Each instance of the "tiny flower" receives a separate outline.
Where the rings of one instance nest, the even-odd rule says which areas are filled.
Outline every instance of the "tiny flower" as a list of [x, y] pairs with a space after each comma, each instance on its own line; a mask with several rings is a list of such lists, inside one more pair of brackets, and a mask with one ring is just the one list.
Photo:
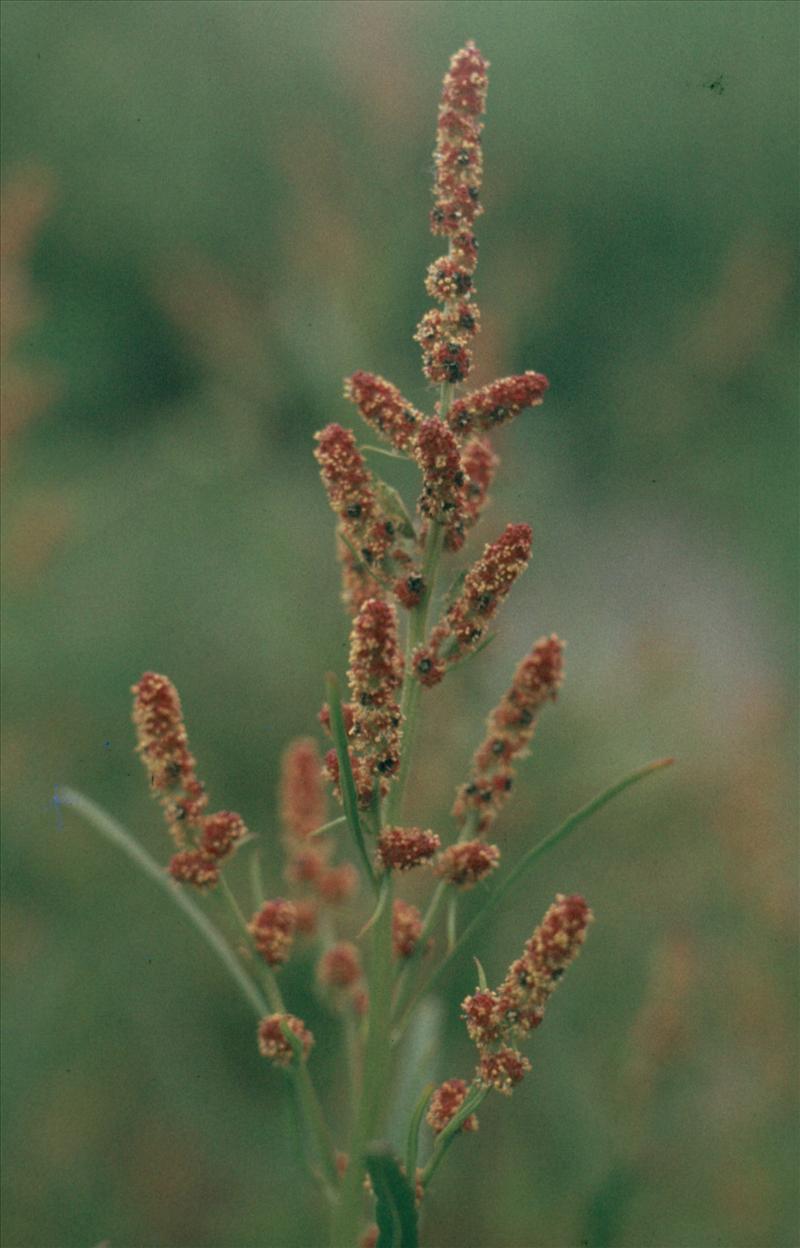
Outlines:
[[478, 1076], [485, 1085], [494, 1087], [498, 1091], [509, 1096], [511, 1091], [531, 1068], [531, 1062], [517, 1050], [504, 1047], [496, 1052], [483, 1054], [477, 1070]]
[[594, 916], [582, 896], [558, 894], [539, 925], [525, 946], [523, 956], [512, 964], [499, 990], [500, 995], [521, 1033], [530, 1030], [540, 1022], [548, 1000], [567, 968], [578, 955], [584, 941], [589, 924]]
[[447, 412], [446, 419], [453, 432], [459, 437], [496, 428], [510, 420], [524, 410], [541, 404], [549, 383], [546, 376], [529, 370], [523, 374], [500, 379], [454, 402]]
[[328, 988], [350, 988], [358, 982], [363, 974], [358, 950], [355, 945], [347, 941], [341, 941], [330, 947], [323, 955], [317, 967], [317, 979], [321, 986]]
[[470, 293], [473, 289], [472, 273], [465, 266], [449, 256], [442, 256], [429, 266], [425, 282], [425, 288], [430, 297], [444, 303], [450, 303]]
[[507, 1028], [507, 1012], [505, 1003], [497, 993], [489, 990], [476, 989], [476, 992], [464, 1000], [461, 1007], [469, 1036], [480, 1049], [484, 1048], [498, 1040]]
[[199, 889], [206, 889], [215, 886], [219, 879], [219, 869], [213, 858], [198, 850], [183, 850], [174, 855], [169, 863], [168, 870], [173, 879], [180, 883], [190, 884]]
[[436, 874], [457, 887], [468, 890], [487, 877], [499, 864], [500, 852], [497, 846], [488, 844], [477, 839], [449, 846], [440, 856], [435, 867]]
[[295, 934], [297, 917], [296, 908], [293, 902], [278, 898], [264, 903], [261, 908], [248, 925], [249, 930], [259, 953], [270, 966], [279, 966], [286, 962], [289, 955]]
[[430, 860], [440, 847], [440, 838], [430, 831], [424, 831], [417, 827], [406, 828], [402, 827], [388, 827], [383, 829], [378, 840], [378, 856], [381, 863], [386, 869], [409, 870]]
[[[426, 1116], [427, 1122], [436, 1134], [442, 1131], [460, 1108], [467, 1094], [468, 1086], [463, 1079], [451, 1079], [440, 1085], [432, 1095]], [[476, 1114], [470, 1114], [461, 1125], [460, 1130], [464, 1132], [475, 1132], [478, 1128], [478, 1120]]]
[[281, 761], [280, 790], [280, 812], [282, 824], [288, 835], [301, 840], [307, 837], [325, 822], [326, 806], [324, 793], [321, 781], [321, 761], [316, 743], [311, 738], [301, 738], [292, 742], [284, 752]]
[[261, 1020], [258, 1030], [258, 1043], [260, 1053], [278, 1066], [287, 1067], [291, 1065], [294, 1059], [294, 1050], [284, 1034], [283, 1027], [288, 1027], [302, 1043], [302, 1055], [305, 1060], [314, 1042], [313, 1034], [305, 1026], [301, 1019], [289, 1013], [280, 1014], [276, 1013]]
[[348, 675], [353, 707], [353, 721], [350, 735], [358, 762], [354, 770], [360, 801], [365, 807], [370, 804], [376, 783], [381, 793], [387, 792], [389, 778], [395, 773], [399, 764], [401, 717], [396, 695], [402, 682], [403, 660], [398, 644], [396, 610], [389, 604], [377, 599], [370, 599], [362, 605], [351, 632], [350, 661]]
[[385, 515], [378, 503], [372, 477], [357, 446], [354, 433], [337, 424], [331, 424], [315, 436], [318, 443], [315, 453], [331, 506], [339, 518], [342, 540], [347, 542], [356, 556], [370, 568], [380, 563], [392, 547], [395, 537], [395, 526], [389, 517]]
[[355, 403], [363, 419], [399, 450], [405, 452], [411, 448], [417, 428], [423, 417], [400, 393], [396, 387], [381, 377], [364, 371], [357, 371], [345, 381], [345, 397]]
[[201, 851], [219, 863], [229, 856], [234, 850], [236, 846], [247, 834], [247, 828], [239, 815], [232, 812], [225, 811], [204, 817], [200, 842]]
[[397, 898], [393, 904], [393, 948], [394, 956], [398, 958], [408, 958], [413, 954], [422, 931], [422, 918], [419, 910], [416, 906]]

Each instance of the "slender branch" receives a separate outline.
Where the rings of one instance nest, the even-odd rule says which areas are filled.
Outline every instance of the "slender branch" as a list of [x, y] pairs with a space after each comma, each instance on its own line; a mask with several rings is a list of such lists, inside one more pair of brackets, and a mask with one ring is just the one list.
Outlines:
[[192, 897], [169, 877], [164, 869], [130, 834], [117, 820], [83, 794], [69, 788], [61, 788], [58, 793], [61, 803], [77, 812], [112, 844], [123, 851], [138, 867], [164, 890], [171, 900], [189, 919], [220, 960], [231, 977], [259, 1018], [270, 1010], [267, 1002], [215, 926]]
[[339, 768], [339, 782], [345, 813], [368, 879], [377, 891], [377, 882], [366, 847], [360, 820], [357, 795], [350, 760], [338, 679], [333, 673], [328, 673], [326, 680], [326, 694], [330, 716], [331, 729], [336, 750]]

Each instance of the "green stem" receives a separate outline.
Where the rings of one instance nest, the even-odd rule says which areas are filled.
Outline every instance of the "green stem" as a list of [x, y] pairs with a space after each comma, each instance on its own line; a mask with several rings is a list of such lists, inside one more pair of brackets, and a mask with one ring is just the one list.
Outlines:
[[475, 1112], [488, 1094], [489, 1088], [479, 1084], [471, 1089], [467, 1094], [460, 1108], [437, 1138], [432, 1155], [419, 1178], [426, 1192], [434, 1175], [456, 1135], [460, 1130], [462, 1124], [471, 1113]]
[[311, 840], [331, 831], [347, 823], [347, 817], [343, 815], [337, 817], [309, 833], [306, 839]]
[[573, 814], [561, 825], [525, 854], [497, 888], [490, 895], [481, 909], [466, 928], [415, 999], [400, 1014], [394, 1034], [394, 1041], [399, 1039], [418, 1000], [438, 985], [452, 961], [474, 937], [478, 931], [528, 873], [537, 860], [572, 832], [598, 810], [626, 789], [652, 774], [675, 762], [671, 757], [652, 762], [630, 774], [605, 790]]
[[390, 1042], [392, 970], [392, 877], [388, 872], [380, 883], [386, 894], [385, 903], [372, 929], [372, 943], [369, 980], [370, 988], [368, 1028], [364, 1054], [361, 1095], [350, 1151], [349, 1163], [341, 1187], [338, 1206], [334, 1213], [331, 1240], [332, 1248], [354, 1248], [362, 1219], [363, 1183], [367, 1147], [379, 1128], [381, 1111], [386, 1102], [386, 1089], [391, 1059]]

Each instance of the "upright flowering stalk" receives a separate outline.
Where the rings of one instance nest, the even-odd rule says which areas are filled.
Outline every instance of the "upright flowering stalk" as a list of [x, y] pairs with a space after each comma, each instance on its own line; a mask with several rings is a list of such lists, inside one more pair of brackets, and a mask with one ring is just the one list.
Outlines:
[[[273, 861], [282, 840], [288, 896], [264, 897], [259, 858], [251, 862], [252, 905], [241, 904], [220, 868], [238, 846], [254, 852], [242, 818], [229, 810], [207, 814], [208, 799], [189, 746], [180, 700], [169, 678], [147, 671], [133, 688], [137, 746], [176, 849], [165, 871], [112, 819], [77, 793], [67, 799], [165, 889], [190, 917], [259, 1016], [252, 1040], [269, 1065], [289, 1079], [312, 1169], [331, 1205], [331, 1248], [377, 1242], [377, 1227], [366, 1231], [365, 1170], [369, 1172], [381, 1227], [400, 1225], [402, 1243], [415, 1243], [417, 1210], [452, 1140], [477, 1129], [476, 1111], [491, 1088], [508, 1094], [531, 1067], [519, 1046], [542, 1021], [549, 998], [583, 944], [592, 915], [582, 896], [559, 894], [497, 988], [490, 989], [479, 962], [480, 983], [461, 1005], [467, 1030], [478, 1051], [472, 1079], [452, 1078], [423, 1090], [409, 1110], [406, 1157], [400, 1162], [385, 1145], [374, 1149], [390, 1094], [392, 1054], [418, 1001], [457, 967], [456, 957], [475, 950], [475, 936], [544, 853], [619, 792], [671, 760], [642, 767], [580, 809], [503, 873], [499, 848], [482, 838], [506, 801], [517, 764], [527, 751], [543, 705], [555, 699], [563, 679], [563, 644], [554, 633], [535, 642], [494, 711], [455, 803], [452, 828], [433, 830], [420, 814], [405, 823], [402, 805], [423, 691], [439, 684], [461, 661], [484, 646], [497, 612], [530, 559], [533, 532], [527, 523], [510, 523], [458, 576], [429, 631], [440, 560], [463, 549], [484, 510], [499, 462], [489, 436], [523, 411], [541, 404], [547, 378], [531, 370], [458, 395], [472, 367], [472, 342], [480, 324], [474, 286], [483, 161], [481, 141], [488, 64], [472, 42], [452, 57], [443, 87], [436, 131], [433, 233], [448, 239], [448, 252], [430, 265], [425, 286], [434, 303], [417, 326], [425, 379], [440, 388], [427, 415], [376, 372], [353, 371], [344, 392], [368, 426], [421, 473], [416, 513], [370, 469], [354, 432], [334, 422], [317, 434], [315, 455], [335, 518], [346, 605], [351, 617], [347, 702], [342, 704], [335, 674], [326, 679], [328, 701], [319, 718], [335, 744], [323, 763], [314, 738], [295, 739], [283, 754], [278, 800], [279, 833], [267, 846]], [[317, 942], [311, 979], [344, 1036], [354, 1113], [348, 1139], [334, 1141], [312, 1080], [314, 1036], [282, 1000], [282, 970], [296, 954], [299, 934]], [[338, 931], [344, 902], [354, 900], [360, 872], [333, 856], [354, 845], [373, 913], [349, 915], [346, 931]], [[229, 907], [234, 936], [220, 929], [192, 895], [172, 881], [218, 895]], [[435, 884], [426, 909], [394, 896], [395, 881], [411, 871]], [[482, 885], [467, 927], [458, 928], [461, 893]], [[344, 813], [329, 820], [323, 770]], [[417, 1165], [422, 1122], [431, 1128], [426, 1162]], [[443, 907], [448, 912], [444, 934], [437, 927]], [[346, 825], [352, 841], [336, 839]]]

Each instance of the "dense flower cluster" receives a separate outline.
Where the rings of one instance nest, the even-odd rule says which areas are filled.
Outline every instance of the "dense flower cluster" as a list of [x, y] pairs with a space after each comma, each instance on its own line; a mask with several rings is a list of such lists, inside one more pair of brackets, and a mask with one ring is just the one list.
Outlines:
[[137, 733], [137, 749], [148, 772], [153, 793], [161, 801], [170, 831], [179, 849], [186, 846], [185, 827], [199, 827], [208, 800], [203, 786], [196, 776], [196, 762], [190, 751], [179, 695], [171, 681], [165, 676], [147, 671], [131, 689], [134, 695], [133, 718]]
[[294, 902], [280, 898], [264, 902], [257, 914], [253, 916], [248, 926], [257, 950], [267, 964], [272, 967], [279, 966], [286, 962], [290, 953], [296, 929], [297, 917]]
[[440, 839], [437, 834], [414, 827], [385, 827], [378, 838], [378, 859], [384, 868], [405, 871], [428, 862], [434, 857], [440, 846]]
[[485, 878], [499, 865], [500, 853], [498, 847], [476, 839], [466, 842], [461, 842], [448, 847], [438, 858], [435, 868], [436, 874], [455, 886], [464, 889], [469, 889]]
[[137, 749], [149, 774], [153, 793], [161, 802], [169, 829], [178, 850], [169, 863], [168, 870], [174, 880], [204, 890], [217, 884], [221, 866], [247, 834], [246, 826], [238, 814], [226, 810], [206, 816], [207, 798], [204, 787], [197, 777], [195, 760], [190, 751], [178, 693], [171, 681], [162, 675], [147, 671], [132, 689], [134, 695], [133, 718], [137, 733]]
[[276, 1013], [261, 1019], [258, 1030], [258, 1044], [260, 1053], [276, 1065], [282, 1067], [290, 1067], [294, 1058], [294, 1052], [291, 1044], [284, 1034], [284, 1027], [289, 1029], [302, 1044], [302, 1058], [306, 1059], [314, 1042], [313, 1034], [307, 1029], [301, 1019], [289, 1013]]
[[[451, 1079], [443, 1083], [433, 1092], [425, 1119], [437, 1135], [448, 1125], [463, 1103], [469, 1088], [463, 1079]], [[473, 1113], [466, 1117], [459, 1129], [464, 1132], [473, 1132], [478, 1130], [478, 1117]]]
[[480, 117], [485, 109], [488, 64], [472, 42], [453, 56], [443, 87], [436, 135], [434, 196], [436, 201], [431, 213], [431, 232], [449, 237], [449, 253], [431, 264], [426, 281], [427, 294], [445, 307], [428, 311], [420, 323], [415, 336], [423, 352], [423, 371], [432, 382], [453, 384], [463, 381], [471, 371], [472, 357], [469, 342], [479, 328], [479, 311], [470, 297], [477, 260], [477, 243], [471, 226], [481, 211], [480, 194], [483, 166]]
[[393, 949], [396, 958], [408, 958], [413, 954], [422, 932], [422, 918], [419, 909], [410, 903], [400, 899], [396, 899], [393, 904], [393, 922], [392, 927]]
[[353, 744], [352, 763], [360, 802], [366, 807], [371, 803], [376, 784], [380, 793], [388, 792], [388, 782], [398, 768], [401, 730], [401, 718], [397, 695], [403, 676], [403, 659], [398, 646], [396, 611], [389, 603], [372, 598], [363, 604], [351, 630], [348, 680], [351, 692], [352, 724], [349, 735]]
[[290, 743], [284, 752], [281, 762], [280, 791], [280, 815], [285, 835], [302, 842], [325, 822], [326, 807], [324, 790], [320, 781], [321, 762], [315, 741], [311, 738], [299, 738]]
[[481, 1058], [476, 1075], [484, 1084], [508, 1093], [530, 1068], [529, 1061], [507, 1042], [523, 1038], [541, 1022], [547, 1002], [564, 972], [580, 951], [592, 914], [583, 897], [559, 894], [526, 944], [521, 958], [512, 963], [503, 982], [497, 990], [479, 988], [462, 1003], [462, 1012], [470, 1038], [476, 1043]]
[[475, 433], [490, 431], [507, 422], [524, 410], [541, 404], [549, 383], [545, 376], [530, 370], [523, 374], [500, 379], [454, 402], [449, 408], [445, 419], [457, 437], [463, 438]]
[[404, 398], [396, 387], [378, 375], [359, 370], [345, 380], [344, 396], [354, 403], [365, 421], [401, 452], [408, 452], [412, 449], [417, 429], [424, 417]]
[[385, 507], [380, 492], [357, 446], [354, 433], [337, 424], [331, 424], [315, 436], [318, 443], [315, 453], [331, 506], [339, 519], [337, 537], [343, 570], [343, 596], [351, 612], [355, 613], [368, 596], [377, 596], [390, 589], [397, 578], [411, 599], [410, 606], [417, 601], [405, 583], [416, 574], [412, 559], [398, 526], [398, 517]]
[[555, 635], [539, 639], [517, 668], [511, 686], [488, 718], [486, 737], [474, 756], [469, 780], [458, 792], [452, 814], [462, 823], [471, 814], [478, 830], [485, 830], [498, 814], [507, 797], [514, 775], [512, 761], [524, 756], [534, 733], [539, 712], [546, 702], [556, 699], [563, 680], [563, 661], [564, 643]]
[[466, 475], [465, 502], [465, 523], [468, 528], [475, 524], [489, 501], [489, 491], [500, 461], [486, 438], [473, 438], [464, 446], [461, 457], [463, 469]]
[[429, 687], [438, 683], [447, 669], [475, 648], [485, 636], [486, 626], [518, 577], [527, 565], [531, 550], [532, 532], [527, 524], [510, 524], [498, 540], [486, 546], [483, 554], [466, 575], [461, 592], [431, 634], [427, 644], [417, 649], [412, 657], [413, 671], [422, 684]]
[[330, 1002], [338, 1009], [353, 1008], [360, 1014], [365, 1008], [367, 997], [363, 982], [363, 970], [358, 949], [351, 941], [341, 941], [332, 945], [324, 952], [317, 965], [317, 982], [329, 995]]
[[464, 542], [467, 507], [466, 489], [467, 479], [458, 446], [453, 435], [444, 423], [436, 419], [426, 419], [420, 426], [415, 447], [415, 457], [422, 474], [422, 490], [418, 504], [420, 513], [429, 521], [436, 521], [444, 530], [446, 548], [452, 551], [460, 549]]

